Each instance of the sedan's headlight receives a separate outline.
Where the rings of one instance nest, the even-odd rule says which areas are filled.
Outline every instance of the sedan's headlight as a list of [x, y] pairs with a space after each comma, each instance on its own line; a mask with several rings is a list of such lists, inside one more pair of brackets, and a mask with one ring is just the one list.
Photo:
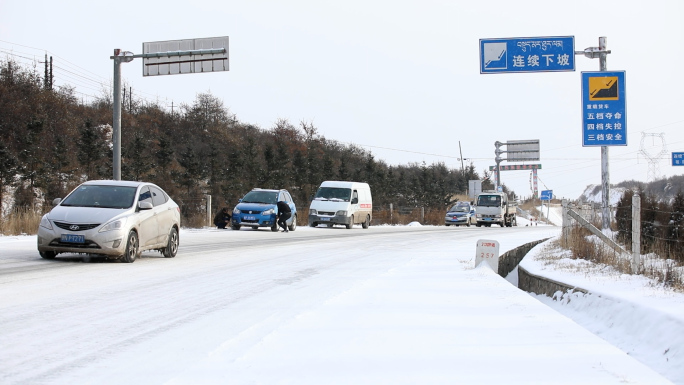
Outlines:
[[315, 209], [310, 209], [309, 211], [309, 215], [317, 215], [317, 210]]
[[40, 224], [40, 228], [41, 227], [51, 230], [53, 229], [51, 224], [49, 220], [47, 218], [47, 214], [41, 218]]
[[99, 232], [105, 232], [114, 230], [118, 230], [122, 229], [126, 222], [126, 218], [122, 218], [108, 223], [99, 230]]
[[275, 211], [274, 210], [273, 208], [266, 210], [262, 212], [262, 215], [273, 215]]
[[336, 216], [341, 216], [346, 217], [347, 215], [347, 211], [345, 210], [340, 210], [336, 212]]
[[240, 214], [240, 211], [236, 206], [233, 211], [233, 214]]

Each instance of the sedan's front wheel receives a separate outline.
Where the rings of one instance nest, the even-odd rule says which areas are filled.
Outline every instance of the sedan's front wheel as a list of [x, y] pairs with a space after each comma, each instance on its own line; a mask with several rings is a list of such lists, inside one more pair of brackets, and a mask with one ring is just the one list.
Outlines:
[[170, 232], [168, 238], [167, 246], [163, 249], [163, 253], [164, 257], [168, 258], [172, 258], [176, 256], [178, 250], [179, 242], [179, 236], [178, 232], [174, 226]]
[[124, 255], [122, 257], [123, 262], [130, 263], [134, 262], [138, 255], [138, 237], [136, 231], [131, 231], [129, 234]]

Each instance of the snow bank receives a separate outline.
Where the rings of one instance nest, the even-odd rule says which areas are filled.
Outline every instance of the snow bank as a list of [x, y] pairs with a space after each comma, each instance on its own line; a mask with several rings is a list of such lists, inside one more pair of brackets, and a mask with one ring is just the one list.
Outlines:
[[572, 319], [593, 333], [601, 337], [678, 384], [684, 384], [684, 308], [684, 294], [676, 293], [659, 286], [655, 282], [644, 277], [618, 273], [610, 267], [598, 266], [587, 261], [567, 258], [567, 254], [553, 245], [555, 238], [537, 246], [524, 258], [520, 265], [533, 274], [545, 277], [587, 290], [590, 294], [574, 292], [564, 294], [557, 292], [553, 299], [544, 295], [534, 295], [537, 299]]

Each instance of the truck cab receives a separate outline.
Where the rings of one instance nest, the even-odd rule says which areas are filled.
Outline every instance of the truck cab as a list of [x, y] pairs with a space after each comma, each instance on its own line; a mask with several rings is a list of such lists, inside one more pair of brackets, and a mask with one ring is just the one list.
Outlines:
[[477, 196], [475, 209], [476, 215], [476, 227], [484, 226], [489, 227], [493, 224], [498, 224], [502, 227], [509, 227], [517, 225], [516, 216], [517, 206], [514, 201], [509, 201], [507, 194], [500, 192], [489, 191], [481, 193]]

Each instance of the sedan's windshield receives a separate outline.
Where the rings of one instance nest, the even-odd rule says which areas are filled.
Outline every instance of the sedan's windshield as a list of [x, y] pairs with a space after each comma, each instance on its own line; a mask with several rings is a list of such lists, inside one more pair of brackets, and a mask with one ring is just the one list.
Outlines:
[[120, 186], [83, 185], [82, 185], [61, 202], [61, 206], [86, 207], [93, 207], [119, 209], [130, 208], [133, 204], [136, 192], [136, 187]]
[[351, 189], [347, 188], [326, 187], [322, 187], [318, 189], [318, 190], [314, 199], [317, 200], [325, 200], [340, 201], [349, 202], [351, 194]]
[[278, 192], [276, 191], [251, 191], [246, 194], [242, 200], [243, 203], [255, 203], [272, 204], [276, 204], [277, 200]]
[[468, 212], [470, 211], [468, 206], [464, 205], [455, 205], [448, 211], [451, 212]]

